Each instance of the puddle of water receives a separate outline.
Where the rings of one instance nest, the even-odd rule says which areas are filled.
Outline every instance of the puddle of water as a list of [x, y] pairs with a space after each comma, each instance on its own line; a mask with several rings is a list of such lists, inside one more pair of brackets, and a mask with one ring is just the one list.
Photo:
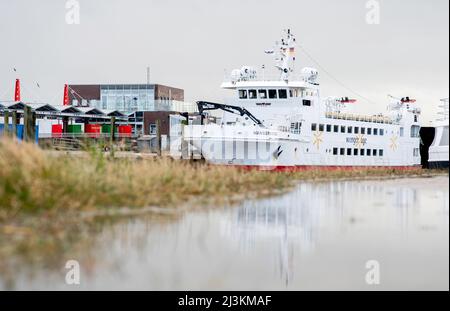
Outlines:
[[[301, 183], [292, 192], [278, 197], [244, 202], [236, 207], [225, 207], [207, 211], [187, 213], [178, 221], [168, 224], [160, 224], [144, 219], [133, 219], [106, 229], [97, 237], [99, 247], [90, 258], [80, 257], [81, 271], [80, 286], [66, 285], [64, 263], [52, 272], [35, 270], [32, 278], [25, 272], [18, 272], [13, 289], [104, 290], [355, 290], [449, 290], [449, 183], [448, 176], [422, 179], [405, 179], [382, 181], [346, 181], [323, 183]], [[367, 285], [366, 280], [366, 262], [375, 259], [379, 264], [379, 285]]]

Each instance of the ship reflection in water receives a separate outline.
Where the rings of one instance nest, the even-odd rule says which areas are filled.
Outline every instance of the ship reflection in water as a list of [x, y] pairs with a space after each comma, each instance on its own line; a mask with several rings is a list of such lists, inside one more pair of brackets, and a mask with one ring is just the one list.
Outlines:
[[[163, 290], [342, 290], [350, 289], [365, 290], [386, 290], [449, 289], [449, 190], [448, 177], [431, 178], [372, 181], [346, 181], [323, 183], [301, 183], [293, 191], [277, 197], [245, 202], [238, 206], [187, 213], [178, 221], [168, 224], [158, 224], [144, 220], [133, 220], [106, 230], [98, 239], [99, 248], [94, 255], [96, 264], [81, 258], [81, 269], [91, 263], [89, 271], [83, 274], [81, 285], [76, 288], [63, 284], [65, 276], [43, 274], [31, 280], [24, 278], [15, 285], [20, 288], [43, 289], [126, 289]], [[366, 262], [375, 259], [380, 265], [380, 285], [366, 284]]]
[[[244, 203], [231, 222], [223, 220], [224, 235], [236, 241], [247, 252], [252, 252], [259, 241], [278, 245], [278, 253], [279, 273], [286, 286], [295, 278], [295, 264], [297, 255], [307, 255], [313, 257], [316, 245], [320, 242], [321, 235], [328, 239], [326, 231], [349, 236], [354, 229], [355, 235], [361, 228], [368, 237], [366, 242], [370, 244], [377, 243], [377, 235], [384, 240], [386, 234], [391, 234], [393, 238], [399, 234], [406, 239], [410, 231], [420, 230], [436, 230], [441, 226], [448, 229], [448, 186], [440, 189], [434, 189], [429, 186], [423, 189], [423, 181], [399, 181], [381, 182], [354, 182], [348, 181], [333, 183], [301, 183], [291, 194], [278, 198]], [[306, 267], [299, 267], [300, 271]], [[436, 217], [432, 220], [434, 212]], [[350, 251], [355, 253], [359, 250]]]

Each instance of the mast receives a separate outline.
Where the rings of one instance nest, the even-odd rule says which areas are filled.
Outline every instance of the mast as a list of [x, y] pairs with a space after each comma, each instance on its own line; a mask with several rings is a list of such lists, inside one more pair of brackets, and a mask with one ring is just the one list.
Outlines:
[[275, 60], [276, 62], [275, 66], [280, 72], [280, 79], [288, 82], [290, 73], [294, 71], [295, 51], [295, 37], [288, 28], [285, 32], [286, 37], [281, 39], [281, 42], [276, 42], [276, 47], [277, 51]]

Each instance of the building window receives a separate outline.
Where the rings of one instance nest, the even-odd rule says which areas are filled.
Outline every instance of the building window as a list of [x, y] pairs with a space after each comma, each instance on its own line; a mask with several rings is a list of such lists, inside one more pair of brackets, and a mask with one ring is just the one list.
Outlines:
[[279, 89], [278, 92], [278, 98], [281, 99], [286, 99], [287, 97], [287, 90], [285, 89]]
[[358, 150], [360, 150], [355, 148], [353, 154], [354, 156], [358, 156]]
[[334, 132], [337, 133], [338, 133], [339, 129], [339, 126], [338, 125], [334, 125]]
[[260, 90], [258, 91], [259, 95], [259, 98], [262, 99], [266, 99], [267, 97], [267, 91], [265, 90]]
[[381, 148], [379, 151], [379, 156], [383, 156], [384, 152], [383, 148], [382, 150]]
[[347, 133], [351, 134], [352, 132], [352, 128], [353, 127], [349, 126], [347, 128]]
[[239, 90], [239, 98], [242, 99], [247, 99], [247, 90]]
[[380, 129], [380, 136], [383, 136], [384, 134], [384, 129]]
[[362, 127], [361, 128], [361, 134], [365, 135], [366, 133], [366, 128]]
[[354, 133], [357, 134], [359, 134], [359, 127], [355, 127], [354, 129]]
[[371, 156], [371, 149], [367, 149], [367, 153], [366, 154], [367, 156]]
[[418, 121], [418, 116], [416, 115], [414, 115], [414, 122], [417, 123]]
[[338, 148], [333, 148], [333, 155], [338, 155]]
[[345, 133], [345, 126], [341, 126], [341, 133]]
[[257, 91], [255, 90], [249, 90], [248, 92], [250, 100], [251, 99], [256, 99], [257, 97]]
[[326, 130], [327, 132], [331, 132], [332, 128], [333, 127], [329, 124], [326, 125]]
[[347, 155], [350, 156], [352, 155], [352, 149], [351, 148], [347, 148]]
[[340, 148], [340, 155], [345, 155], [345, 148]]
[[367, 128], [367, 134], [370, 135], [372, 134], [372, 128]]
[[373, 130], [373, 135], [378, 135], [378, 130], [379, 129], [375, 128]]
[[400, 134], [399, 132], [401, 138], [402, 137], [404, 136], [404, 128], [402, 127], [400, 127]]
[[365, 149], [360, 149], [360, 155], [363, 156], [365, 155]]
[[152, 135], [156, 135], [157, 133], [157, 129], [156, 124], [150, 124], [149, 129], [149, 134]]
[[413, 152], [413, 156], [416, 157], [420, 156], [419, 155], [419, 148], [414, 148]]
[[319, 131], [322, 132], [324, 131], [324, 124], [320, 124], [319, 127]]
[[303, 106], [311, 106], [311, 100], [304, 99], [302, 100]]
[[317, 129], [317, 124], [313, 123], [312, 125], [311, 123], [311, 129], [312, 131], [316, 131]]
[[377, 156], [377, 149], [373, 149], [373, 156]]
[[268, 92], [270, 100], [271, 99], [276, 99], [277, 97], [277, 90], [273, 89], [269, 89]]

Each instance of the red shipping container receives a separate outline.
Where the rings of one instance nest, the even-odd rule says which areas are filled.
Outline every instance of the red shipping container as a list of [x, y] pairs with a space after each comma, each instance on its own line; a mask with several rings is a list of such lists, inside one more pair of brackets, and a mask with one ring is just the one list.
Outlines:
[[61, 124], [53, 124], [52, 127], [52, 137], [55, 138], [60, 138], [62, 137], [63, 129], [63, 125]]
[[122, 125], [118, 127], [119, 136], [122, 137], [131, 137], [132, 133], [132, 126], [128, 125]]
[[88, 134], [88, 137], [96, 138], [100, 137], [101, 133], [102, 126], [99, 124], [86, 124], [85, 127], [85, 133]]

